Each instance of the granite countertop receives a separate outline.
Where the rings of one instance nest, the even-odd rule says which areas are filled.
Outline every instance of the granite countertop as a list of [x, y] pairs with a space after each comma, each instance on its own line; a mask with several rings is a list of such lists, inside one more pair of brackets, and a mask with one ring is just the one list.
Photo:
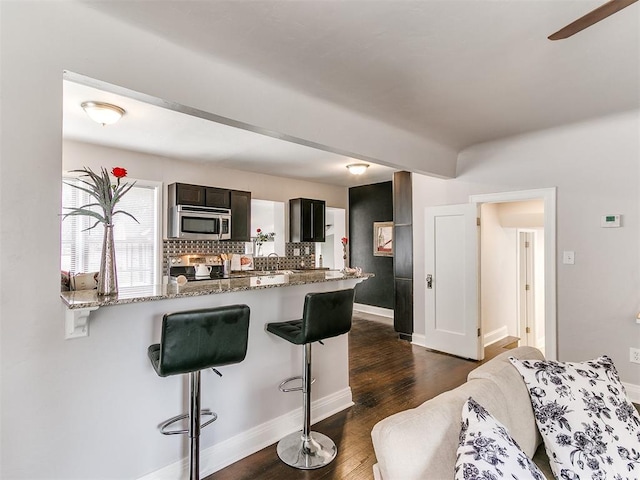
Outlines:
[[335, 270], [309, 270], [285, 273], [265, 274], [254, 273], [248, 276], [234, 276], [224, 279], [189, 282], [181, 286], [175, 283], [171, 283], [164, 285], [155, 285], [120, 288], [118, 295], [105, 297], [97, 295], [97, 290], [81, 290], [61, 293], [61, 298], [69, 309], [78, 309], [143, 302], [149, 301], [225, 293], [269, 288], [273, 288], [358, 278], [365, 279], [375, 276], [369, 273], [345, 273]]

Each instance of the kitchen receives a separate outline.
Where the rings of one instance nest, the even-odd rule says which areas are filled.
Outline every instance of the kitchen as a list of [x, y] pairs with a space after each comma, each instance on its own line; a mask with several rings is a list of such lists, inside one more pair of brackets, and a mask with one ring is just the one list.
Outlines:
[[[168, 277], [166, 285], [145, 290], [145, 286], [121, 287], [117, 299], [96, 299], [95, 290], [62, 293], [69, 307], [67, 318], [72, 317], [71, 337], [82, 337], [91, 329], [88, 337], [68, 341], [98, 343], [118, 337], [120, 355], [110, 367], [96, 364], [96, 369], [113, 378], [114, 369], [128, 373], [114, 382], [110, 380], [110, 387], [135, 397], [144, 411], [131, 421], [142, 436], [168, 460], [152, 469], [168, 472], [179, 467], [182, 439], [161, 437], [154, 428], [159, 422], [185, 409], [182, 379], [156, 379], [145, 355], [146, 346], [158, 340], [161, 317], [166, 312], [233, 303], [247, 303], [252, 309], [249, 350], [244, 363], [222, 369], [223, 378], [204, 376], [203, 385], [219, 418], [212, 431], [203, 431], [203, 470], [211, 472], [277, 440], [289, 430], [299, 428], [300, 421], [295, 417], [300, 404], [296, 395], [284, 395], [275, 388], [282, 379], [299, 374], [301, 353], [295, 348], [287, 348], [264, 332], [265, 322], [300, 318], [304, 293], [352, 287], [368, 275], [341, 275], [344, 264], [341, 238], [346, 235], [347, 187], [282, 178], [164, 156], [128, 150], [82, 141], [65, 134], [63, 145], [63, 171], [87, 167], [97, 170], [114, 162], [127, 168], [127, 179], [159, 190], [160, 206], [155, 224], [162, 241], [157, 249], [157, 278]], [[241, 217], [245, 220], [242, 236], [225, 240], [179, 240], [169, 226], [169, 212], [176, 203], [179, 186], [251, 193], [251, 216], [231, 211], [231, 225]], [[314, 391], [313, 422], [351, 405], [347, 366], [347, 337], [331, 339], [315, 351], [314, 374], [320, 376]], [[333, 248], [327, 250], [333, 258], [325, 257], [323, 267], [335, 267], [331, 270], [309, 270], [320, 266], [315, 250], [322, 242], [291, 242], [289, 200], [303, 196], [326, 201]], [[276, 232], [273, 242], [266, 242], [263, 257], [252, 257], [256, 250], [255, 236], [258, 228]], [[229, 254], [238, 261], [243, 257], [252, 258], [254, 273], [230, 262], [228, 275], [223, 270], [223, 257]], [[190, 278], [185, 285], [175, 285], [180, 276], [195, 277], [201, 267], [211, 268], [209, 280]], [[105, 137], [125, 123], [105, 127], [90, 125], [105, 144]], [[271, 256], [271, 266], [265, 263], [272, 248], [277, 255], [277, 269], [290, 271], [280, 274], [270, 273], [276, 260]], [[286, 288], [263, 288], [282, 285], [283, 280], [295, 284]], [[126, 229], [131, 220], [123, 217], [122, 225], [114, 227]], [[125, 108], [135, 118], [136, 109], [129, 104]], [[99, 100], [117, 102], [103, 93]], [[77, 111], [80, 103], [75, 97], [72, 102]], [[120, 339], [122, 331], [127, 331], [126, 339]], [[65, 96], [65, 113], [67, 102], [73, 95]], [[80, 109], [82, 121], [88, 120]]]

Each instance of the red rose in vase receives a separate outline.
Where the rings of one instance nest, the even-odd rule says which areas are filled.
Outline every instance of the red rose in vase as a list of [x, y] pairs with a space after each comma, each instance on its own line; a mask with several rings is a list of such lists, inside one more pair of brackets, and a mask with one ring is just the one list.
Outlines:
[[119, 179], [127, 176], [127, 171], [125, 168], [119, 167], [114, 167], [111, 172], [114, 176], [115, 177]]
[[345, 264], [346, 262], [347, 258], [347, 251], [346, 247], [348, 243], [348, 239], [347, 237], [343, 237], [342, 236], [341, 241], [343, 248], [343, 258], [345, 261]]

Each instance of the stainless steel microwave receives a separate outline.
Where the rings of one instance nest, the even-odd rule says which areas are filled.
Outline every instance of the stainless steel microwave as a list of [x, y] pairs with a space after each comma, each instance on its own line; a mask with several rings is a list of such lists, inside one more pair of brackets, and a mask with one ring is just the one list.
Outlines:
[[167, 234], [169, 238], [189, 239], [198, 240], [227, 240], [231, 239], [231, 211], [228, 209], [208, 207], [178, 205], [169, 208], [168, 217], [168, 230]]

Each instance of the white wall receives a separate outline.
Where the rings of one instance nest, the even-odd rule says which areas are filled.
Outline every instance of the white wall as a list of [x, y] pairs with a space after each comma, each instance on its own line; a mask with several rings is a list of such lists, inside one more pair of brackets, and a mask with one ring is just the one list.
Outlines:
[[[348, 188], [279, 177], [219, 167], [212, 167], [204, 163], [192, 162], [73, 141], [64, 141], [61, 171], [79, 168], [86, 166], [97, 169], [103, 166], [122, 166], [128, 169], [128, 177], [163, 182], [163, 209], [166, 210], [167, 185], [178, 182], [221, 187], [252, 192], [252, 199], [268, 200], [287, 203], [290, 198], [308, 197], [325, 199], [329, 207], [348, 208]], [[288, 225], [288, 208], [285, 208], [285, 225]], [[163, 228], [164, 239], [166, 237], [166, 221]]]
[[[428, 205], [466, 203], [470, 194], [490, 193], [552, 187], [557, 186], [557, 258], [558, 357], [562, 360], [581, 360], [607, 353], [615, 362], [623, 381], [640, 386], [640, 366], [628, 361], [630, 347], [640, 347], [640, 326], [634, 322], [640, 306], [640, 217], [640, 127], [639, 112], [635, 111], [585, 123], [553, 129], [471, 147], [459, 155], [458, 177], [454, 180], [442, 180], [414, 174], [414, 229], [415, 331], [424, 334], [424, 326], [419, 319], [424, 318], [424, 207]], [[600, 229], [600, 216], [609, 213], [623, 214], [623, 229]], [[562, 250], [576, 251], [576, 265], [562, 265], [561, 257]]]
[[496, 204], [498, 217], [500, 225], [504, 227], [521, 228], [544, 227], [544, 202], [541, 198], [536, 200], [509, 202], [501, 203]]
[[[285, 202], [278, 202], [267, 200], [252, 199], [251, 206], [251, 237], [255, 236], [259, 227], [263, 233], [276, 233], [273, 241], [267, 242], [263, 242], [262, 249], [263, 256], [267, 256], [271, 253], [275, 253], [283, 257], [286, 253], [285, 248], [285, 240], [289, 229], [285, 225]], [[256, 256], [257, 252], [253, 251], [256, 247], [255, 243], [247, 242], [246, 247], [251, 248], [250, 252]]]
[[[117, 425], [111, 425], [100, 439], [89, 436], [99, 416], [122, 413], [125, 419], [135, 414], [131, 404], [114, 402], [113, 397], [87, 398], [86, 391], [96, 385], [126, 373], [127, 364], [104, 375], [95, 366], [110, 363], [124, 345], [134, 341], [135, 330], [108, 328], [95, 350], [87, 340], [63, 341], [63, 306], [59, 296], [59, 235], [62, 158], [62, 82], [64, 69], [117, 85], [268, 129], [377, 159], [392, 166], [399, 160], [420, 170], [451, 177], [455, 169], [455, 151], [390, 126], [266, 81], [260, 77], [189, 51], [163, 39], [107, 17], [76, 1], [0, 1], [0, 96], [0, 330], [1, 396], [0, 477], [8, 479], [61, 478], [133, 478], [142, 473], [135, 463], [124, 465], [120, 462], [121, 439]], [[150, 469], [163, 466], [167, 461], [161, 452], [143, 448], [144, 464]], [[16, 281], [20, 271], [39, 271], [39, 282], [34, 285]], [[227, 183], [233, 188], [243, 189], [247, 184], [236, 176]], [[155, 431], [144, 432], [137, 443], [144, 446]], [[130, 322], [150, 322], [148, 318], [130, 318]], [[129, 396], [126, 388], [111, 394]], [[199, 180], [197, 175], [183, 180]]]
[[483, 335], [491, 341], [499, 340], [504, 335], [516, 336], [518, 315], [517, 302], [517, 239], [516, 230], [512, 228], [503, 228], [500, 222], [499, 212], [500, 204], [482, 204], [481, 241], [481, 322]]

